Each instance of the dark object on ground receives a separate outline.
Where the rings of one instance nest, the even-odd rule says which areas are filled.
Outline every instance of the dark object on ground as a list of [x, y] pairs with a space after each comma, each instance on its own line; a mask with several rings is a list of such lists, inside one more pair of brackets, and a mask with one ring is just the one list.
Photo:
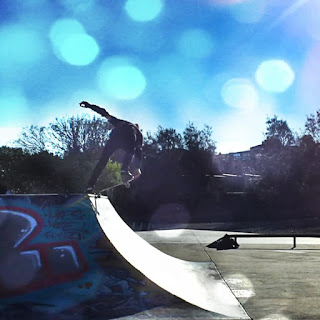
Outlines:
[[237, 249], [239, 246], [234, 237], [232, 237], [227, 234], [226, 235], [219, 239], [213, 242], [206, 247], [211, 248], [215, 248], [218, 250]]

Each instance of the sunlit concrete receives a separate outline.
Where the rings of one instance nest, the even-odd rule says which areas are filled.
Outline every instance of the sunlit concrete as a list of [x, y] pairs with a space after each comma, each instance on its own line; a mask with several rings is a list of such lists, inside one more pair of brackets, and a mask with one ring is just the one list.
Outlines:
[[129, 228], [119, 216], [107, 198], [103, 197], [98, 198], [93, 195], [89, 195], [90, 200], [97, 214], [98, 221], [104, 232], [113, 245], [126, 260], [156, 284], [171, 293], [194, 305], [198, 306], [206, 310], [235, 319], [249, 319], [246, 313], [228, 287], [220, 276], [213, 263], [197, 263], [178, 259], [163, 253], [149, 244]]
[[[176, 237], [176, 230], [147, 231], [137, 233], [154, 246], [167, 254], [183, 259], [191, 259], [195, 261], [208, 261], [208, 255], [216, 265], [223, 278], [227, 283], [250, 317], [255, 320], [320, 320], [319, 306], [320, 290], [317, 267], [320, 262], [320, 238], [297, 238], [297, 248], [292, 250], [292, 238], [255, 238], [258, 243], [253, 243], [251, 239], [246, 238], [240, 239], [240, 248], [236, 250], [218, 250], [205, 247], [210, 243], [220, 238], [227, 233], [245, 234], [241, 232], [233, 232], [244, 228], [240, 226], [226, 227], [226, 224], [221, 224], [221, 230], [227, 231], [196, 230], [196, 228], [204, 228], [206, 225], [190, 225], [191, 229], [179, 229], [180, 236]], [[213, 226], [207, 225], [208, 229], [213, 228], [219, 230], [219, 223]], [[253, 227], [251, 234], [255, 229], [253, 224], [248, 223], [249, 228]], [[283, 226], [286, 222], [279, 222], [279, 227]]]

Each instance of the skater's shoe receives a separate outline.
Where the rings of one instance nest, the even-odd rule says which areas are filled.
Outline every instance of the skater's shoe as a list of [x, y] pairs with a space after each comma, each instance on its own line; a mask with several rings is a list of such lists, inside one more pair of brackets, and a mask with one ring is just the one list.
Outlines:
[[127, 170], [121, 170], [121, 177], [123, 182], [129, 181], [129, 180], [133, 179], [133, 175]]
[[86, 189], [86, 193], [90, 194], [94, 194], [93, 193], [94, 188], [93, 187], [89, 187]]

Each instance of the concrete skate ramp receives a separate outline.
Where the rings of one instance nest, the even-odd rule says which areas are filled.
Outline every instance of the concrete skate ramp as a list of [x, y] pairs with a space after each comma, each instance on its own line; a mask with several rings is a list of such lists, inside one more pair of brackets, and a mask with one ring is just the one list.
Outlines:
[[250, 319], [240, 304], [222, 278], [213, 263], [203, 263], [186, 261], [172, 257], [155, 248], [140, 237], [121, 219], [107, 197], [97, 197], [93, 195], [89, 195], [90, 200], [97, 215], [97, 219], [103, 231], [115, 248], [128, 262], [160, 287], [174, 295], [194, 305], [209, 311], [234, 319]]

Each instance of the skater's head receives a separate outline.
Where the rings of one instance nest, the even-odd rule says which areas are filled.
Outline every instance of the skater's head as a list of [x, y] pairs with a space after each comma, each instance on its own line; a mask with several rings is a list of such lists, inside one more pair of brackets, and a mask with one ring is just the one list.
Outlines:
[[140, 130], [139, 124], [135, 123], [134, 125]]

